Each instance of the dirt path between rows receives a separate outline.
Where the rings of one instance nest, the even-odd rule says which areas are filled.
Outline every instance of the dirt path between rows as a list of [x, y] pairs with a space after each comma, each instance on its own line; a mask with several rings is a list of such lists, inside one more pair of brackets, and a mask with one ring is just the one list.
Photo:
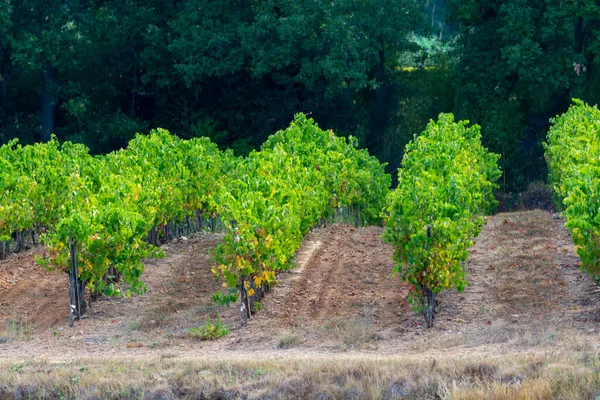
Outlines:
[[[149, 293], [129, 299], [103, 299], [95, 304], [88, 318], [77, 322], [73, 328], [66, 327], [68, 307], [67, 281], [64, 273], [44, 271], [33, 263], [34, 251], [12, 256], [0, 262], [0, 340], [0, 358], [29, 358], [68, 359], [74, 357], [133, 357], [158, 356], [217, 359], [248, 357], [275, 358], [283, 356], [299, 356], [364, 353], [377, 355], [406, 354], [429, 356], [471, 354], [501, 354], [548, 349], [571, 349], [578, 346], [600, 346], [600, 292], [591, 279], [582, 272], [569, 235], [557, 214], [540, 211], [501, 214], [491, 217], [471, 250], [471, 256], [465, 266], [470, 284], [464, 292], [448, 291], [440, 295], [441, 306], [432, 329], [425, 329], [421, 316], [414, 313], [406, 300], [409, 289], [397, 276], [391, 277], [393, 266], [391, 246], [379, 240], [383, 228], [375, 227], [356, 228], [345, 225], [334, 225], [312, 231], [297, 254], [298, 269], [279, 275], [279, 283], [262, 302], [263, 308], [244, 330], [239, 327], [237, 306], [223, 308], [211, 303], [212, 294], [221, 288], [210, 272], [210, 251], [220, 240], [219, 235], [203, 234], [165, 246], [167, 258], [148, 261], [144, 277]], [[230, 336], [213, 342], [200, 342], [189, 338], [188, 330], [217, 315], [232, 328]]]
[[381, 228], [373, 227], [356, 228], [343, 225], [335, 225], [316, 232], [318, 246], [306, 263], [300, 275], [294, 272], [296, 279], [288, 279], [284, 276], [279, 289], [264, 302], [266, 311], [264, 319], [280, 327], [294, 327], [300, 325], [308, 325], [323, 324], [336, 319], [369, 317], [375, 325], [382, 327], [397, 325], [400, 321], [398, 313], [409, 289], [397, 279], [390, 278], [394, 264], [391, 259], [392, 249], [380, 240]]

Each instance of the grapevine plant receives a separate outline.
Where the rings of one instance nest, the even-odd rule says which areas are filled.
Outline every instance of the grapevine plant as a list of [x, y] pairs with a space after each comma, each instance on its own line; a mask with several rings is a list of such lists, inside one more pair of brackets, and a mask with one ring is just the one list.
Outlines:
[[384, 170], [384, 166], [364, 150], [357, 149], [355, 139], [338, 137], [331, 131], [323, 130], [311, 119], [299, 113], [289, 127], [269, 137], [258, 152], [254, 152], [237, 164], [227, 184], [217, 198], [217, 209], [230, 228], [221, 245], [217, 247], [215, 254], [217, 263], [213, 269], [215, 275], [223, 278], [223, 285], [227, 290], [215, 295], [215, 300], [222, 303], [229, 303], [237, 300], [241, 295], [243, 319], [250, 317], [253, 299], [259, 299], [263, 291], [275, 283], [277, 272], [294, 267], [293, 257], [301, 242], [304, 235], [322, 219], [331, 215], [340, 206], [359, 208], [367, 221], [378, 221], [392, 179]]
[[24, 246], [23, 234], [31, 234], [35, 239], [35, 234], [57, 224], [62, 216], [62, 209], [82, 184], [82, 174], [92, 160], [85, 146], [67, 142], [61, 145], [54, 137], [51, 141], [22, 147], [14, 140], [0, 147], [0, 241], [7, 241], [14, 236], [19, 247]]
[[[214, 199], [222, 183], [219, 174], [226, 173], [233, 160], [232, 152], [222, 152], [206, 138], [182, 140], [159, 128], [148, 135], [137, 135], [126, 149], [99, 157], [92, 157], [85, 146], [68, 142], [60, 144], [54, 137], [50, 142], [21, 147], [16, 140], [0, 147], [0, 241], [7, 241], [26, 232], [37, 234], [50, 251], [37, 261], [50, 268], [68, 270], [71, 266], [71, 245], [74, 245], [79, 278], [90, 291], [107, 295], [138, 293], [145, 290], [141, 277], [144, 269], [142, 258], [162, 255], [155, 245], [157, 240], [148, 241], [148, 232], [162, 230], [169, 222], [178, 224], [203, 212], [215, 214], [216, 209]], [[123, 285], [115, 285], [114, 275], [122, 277]]]
[[501, 173], [497, 165], [498, 155], [488, 152], [481, 144], [480, 126], [474, 125], [469, 127], [467, 121], [455, 122], [452, 114], [440, 114], [437, 122], [430, 121], [423, 133], [412, 140], [406, 147], [402, 165], [398, 173], [398, 187], [390, 193], [383, 238], [392, 244], [394, 249], [395, 272], [400, 273], [403, 280], [413, 286], [413, 298], [417, 299], [416, 306], [422, 311], [428, 328], [432, 326], [435, 311], [437, 294], [443, 290], [454, 288], [461, 292], [468, 283], [461, 263], [469, 257], [468, 249], [473, 243], [471, 239], [478, 235], [485, 221], [483, 214], [496, 204], [492, 192]]
[[566, 113], [552, 120], [552, 126], [549, 131], [545, 151], [549, 169], [549, 180], [553, 188], [559, 208], [563, 208], [566, 220], [565, 226], [570, 230], [576, 250], [582, 261], [581, 267], [599, 282], [600, 274], [600, 112], [596, 106], [591, 106], [580, 100], [575, 100], [573, 104]]
[[67, 269], [69, 257], [68, 243], [71, 239], [76, 241], [78, 262], [81, 266], [80, 277], [92, 289], [107, 295], [121, 294], [121, 290], [105, 278], [109, 269], [123, 278], [128, 285], [125, 295], [143, 292], [145, 288], [140, 278], [144, 269], [142, 259], [151, 256], [162, 256], [162, 252], [157, 249], [154, 241], [148, 241], [148, 231], [164, 228], [168, 221], [182, 222], [185, 217], [192, 217], [199, 211], [214, 211], [212, 196], [219, 188], [218, 173], [227, 169], [223, 162], [231, 155], [224, 155], [207, 139], [181, 140], [161, 128], [148, 135], [137, 135], [126, 149], [95, 159], [94, 169], [85, 174], [88, 182], [64, 208], [64, 216], [45, 238], [52, 250], [50, 264]]
[[[93, 157], [85, 146], [66, 142], [61, 144], [54, 138], [48, 143], [23, 146], [14, 141], [0, 147], [0, 242], [27, 232], [38, 235], [49, 251], [36, 261], [50, 268], [69, 271], [73, 249], [80, 279], [90, 292], [126, 296], [146, 290], [141, 278], [144, 269], [143, 258], [163, 255], [157, 247], [159, 235], [169, 236], [170, 229], [202, 214], [213, 216], [220, 214], [229, 230], [215, 253], [217, 263], [212, 271], [224, 280], [225, 293], [214, 295], [217, 301], [228, 303], [242, 295], [249, 316], [251, 301], [276, 281], [276, 272], [294, 267], [293, 257], [305, 234], [322, 219], [330, 216], [341, 206], [359, 208], [366, 221], [378, 221], [391, 180], [380, 163], [364, 150], [356, 149], [356, 139], [336, 137], [333, 132], [320, 129], [311, 119], [299, 114], [288, 129], [275, 133], [262, 147], [245, 158], [235, 158], [231, 151], [222, 152], [207, 138], [182, 140], [162, 129], [153, 130], [149, 135], [137, 135], [126, 148], [103, 156]], [[122, 279], [119, 284], [114, 279], [118, 274]]]

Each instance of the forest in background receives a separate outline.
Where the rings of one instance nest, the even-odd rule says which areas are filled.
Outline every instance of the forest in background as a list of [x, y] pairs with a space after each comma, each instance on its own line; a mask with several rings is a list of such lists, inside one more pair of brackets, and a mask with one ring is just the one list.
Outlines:
[[48, 140], [53, 132], [61, 140], [85, 143], [96, 155], [123, 147], [137, 133], [161, 126], [183, 138], [207, 136], [223, 148], [230, 147], [244, 155], [264, 142], [268, 135], [289, 125], [296, 112], [309, 113], [323, 128], [358, 137], [360, 146], [367, 148], [394, 172], [400, 165], [405, 144], [442, 111], [481, 125], [484, 144], [499, 155], [504, 174], [500, 187], [506, 191], [522, 190], [530, 181], [545, 180], [547, 172], [542, 145], [552, 117], [565, 112], [574, 96], [590, 103], [599, 103], [600, 83], [596, 55], [600, 50], [600, 8], [596, 1], [450, 0], [258, 0], [110, 1], [0, 0], [0, 144], [17, 137], [24, 143]]

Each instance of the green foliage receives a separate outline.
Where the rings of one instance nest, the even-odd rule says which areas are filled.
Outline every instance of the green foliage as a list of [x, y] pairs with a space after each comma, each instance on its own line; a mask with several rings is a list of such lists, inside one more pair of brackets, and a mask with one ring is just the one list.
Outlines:
[[217, 316], [216, 322], [213, 324], [208, 318], [205, 323], [199, 327], [190, 328], [189, 332], [191, 337], [195, 339], [206, 340], [212, 340], [220, 338], [228, 335], [230, 331], [229, 327], [222, 323], [220, 316]]
[[[147, 121], [141, 122], [140, 104], [149, 98], [138, 94], [155, 90], [142, 84], [140, 67], [141, 35], [147, 25], [164, 19], [169, 6], [148, 0], [145, 4], [93, 2], [82, 3], [55, 1], [35, 1], [25, 2], [7, 0], [0, 3], [0, 125], [4, 138], [0, 137], [3, 142], [18, 136], [25, 144], [40, 140], [40, 122], [51, 116], [41, 114], [41, 98], [30, 93], [51, 94], [56, 100], [56, 109], [51, 117], [56, 119], [55, 132], [60, 138], [85, 143], [94, 153], [110, 151], [125, 146], [135, 132], [147, 129]], [[59, 78], [49, 85], [43, 80], [43, 73], [48, 66], [56, 69]], [[163, 12], [157, 12], [156, 4]], [[35, 125], [31, 119], [39, 121]]]
[[[301, 3], [291, 0], [240, 2], [205, 0], [125, 2], [85, 2], [1, 0], [0, 5], [0, 144], [17, 137], [23, 145], [47, 139], [48, 120], [55, 119], [54, 132], [59, 139], [86, 144], [92, 154], [102, 154], [125, 147], [134, 134], [161, 125], [185, 138], [208, 136], [222, 148], [232, 148], [237, 155], [245, 155], [262, 144], [269, 134], [285, 127], [296, 112], [309, 112], [324, 127], [334, 129], [337, 135], [358, 137], [360, 144], [395, 171], [407, 142], [440, 112], [449, 112], [483, 126], [482, 143], [503, 157], [499, 160], [504, 172], [503, 188], [509, 191], [526, 189], [527, 184], [545, 177], [542, 141], [549, 126], [549, 118], [568, 109], [571, 96], [595, 103], [600, 101], [598, 65], [600, 9], [594, 0], [567, 2], [507, 0], [449, 1], [343, 0]], [[42, 97], [55, 108], [42, 114]]]
[[501, 173], [497, 166], [498, 155], [488, 152], [481, 144], [480, 128], [476, 125], [468, 127], [466, 121], [454, 122], [453, 114], [440, 114], [437, 122], [431, 121], [424, 132], [407, 145], [402, 167], [398, 173], [398, 186], [390, 195], [387, 210], [386, 228], [382, 237], [394, 246], [394, 259], [398, 265], [395, 271], [401, 274], [403, 280], [414, 286], [417, 295], [424, 290], [435, 293], [452, 288], [462, 291], [467, 283], [461, 263], [469, 257], [468, 249], [472, 244], [471, 238], [476, 237], [486, 220], [480, 215], [495, 205], [492, 192]]
[[[207, 138], [195, 138], [187, 141], [179, 139], [161, 128], [148, 135], [139, 135], [130, 142], [127, 149], [99, 157], [90, 156], [86, 147], [66, 142], [61, 145], [54, 139], [48, 143], [23, 146], [14, 141], [0, 148], [0, 240], [8, 240], [13, 233], [33, 231], [46, 232], [40, 237], [49, 249], [48, 257], [37, 260], [44, 265], [65, 270], [70, 267], [70, 242], [75, 240], [79, 276], [89, 289], [108, 295], [128, 295], [132, 292], [138, 293], [145, 290], [141, 278], [144, 268], [141, 259], [163, 255], [152, 243], [148, 244], [148, 232], [153, 229], [162, 230], [167, 222], [183, 220], [200, 212], [214, 213], [216, 208], [214, 199], [221, 187], [220, 174], [226, 173], [233, 158], [231, 152], [222, 153]], [[104, 279], [111, 266], [122, 276], [127, 286], [125, 291]]]
[[215, 296], [216, 301], [227, 302], [235, 298], [231, 290], [236, 288], [252, 297], [257, 288], [275, 284], [277, 271], [286, 270], [294, 266], [293, 258], [305, 234], [322, 219], [332, 214], [336, 208], [342, 205], [359, 208], [367, 220], [375, 222], [381, 219], [380, 211], [384, 205], [390, 180], [382, 165], [365, 151], [356, 149], [354, 140], [335, 136], [333, 132], [320, 129], [312, 120], [299, 113], [288, 128], [278, 132], [267, 140], [259, 152], [254, 152], [237, 163], [231, 173], [231, 177], [216, 200], [218, 212], [227, 223], [230, 232], [216, 249], [215, 256], [217, 262], [213, 270], [214, 274], [224, 279], [223, 287], [230, 288], [230, 293]]
[[522, 191], [528, 183], [546, 177], [542, 142], [549, 127], [549, 118], [568, 109], [571, 97], [579, 97], [596, 104], [599, 100], [598, 57], [600, 46], [599, 24], [600, 11], [595, 0], [564, 2], [539, 0], [531, 1], [514, 0], [500, 1], [489, 0], [475, 1], [452, 0], [449, 9], [453, 10], [449, 17], [460, 29], [457, 41], [457, 53], [459, 60], [455, 70], [458, 83], [456, 97], [455, 114], [460, 118], [466, 118], [482, 126], [483, 142], [493, 151], [502, 155], [500, 162], [504, 172], [505, 189]]
[[555, 195], [565, 208], [566, 226], [570, 231], [578, 254], [582, 261], [582, 268], [593, 276], [600, 276], [600, 162], [598, 156], [600, 152], [600, 112], [596, 106], [590, 106], [579, 100], [575, 100], [573, 104], [566, 113], [552, 120], [553, 125], [548, 134], [548, 140], [545, 145], [550, 174], [549, 179], [553, 187]]
[[[70, 243], [74, 240], [80, 279], [92, 290], [108, 295], [128, 295], [145, 291], [141, 276], [144, 269], [142, 259], [163, 255], [148, 238], [148, 232], [163, 229], [167, 223], [184, 220], [202, 213], [214, 216], [219, 213], [229, 231], [216, 251], [217, 266], [212, 269], [215, 274], [224, 278], [224, 285], [230, 292], [215, 294], [214, 301], [226, 304], [238, 299], [237, 291], [253, 296], [255, 289], [274, 284], [277, 271], [292, 268], [294, 254], [308, 230], [341, 206], [351, 207], [360, 211], [367, 221], [377, 223], [391, 182], [382, 165], [365, 151], [356, 149], [356, 140], [335, 136], [332, 131], [324, 131], [300, 113], [287, 130], [278, 132], [267, 141], [260, 152], [252, 152], [247, 158], [235, 158], [231, 151], [222, 152], [207, 138], [180, 139], [160, 128], [147, 135], [137, 135], [126, 148], [104, 156], [92, 157], [85, 146], [65, 142], [61, 146], [55, 138], [48, 143], [23, 146], [14, 141], [0, 148], [0, 240], [8, 240], [14, 232], [43, 231], [42, 239], [50, 253], [37, 261], [45, 266], [67, 270], [70, 266]], [[123, 277], [126, 287], [109, 283], [105, 278], [111, 267]]]
[[[239, 297], [239, 292], [237, 288], [231, 288], [227, 293], [217, 292], [212, 296], [212, 301], [220, 305], [225, 305], [229, 306], [231, 303], [235, 303]], [[214, 269], [213, 273], [217, 274]]]
[[338, 91], [350, 89], [355, 92], [381, 84], [382, 77], [375, 74], [372, 67], [378, 63], [391, 61], [398, 51], [405, 46], [404, 34], [410, 32], [410, 27], [416, 25], [418, 3], [381, 0], [374, 4], [369, 2], [349, 0], [300, 4], [294, 1], [265, 1], [232, 5], [224, 1], [217, 4], [209, 0], [189, 0], [183, 3], [182, 10], [170, 24], [174, 34], [169, 49], [174, 58], [174, 73], [180, 77], [188, 87], [208, 77], [224, 77], [249, 70], [251, 78], [259, 79], [269, 75], [280, 82], [291, 81], [306, 85], [310, 89], [319, 89], [323, 81], [327, 83], [326, 93], [332, 95]]
[[28, 146], [21, 146], [16, 139], [0, 147], [0, 240], [7, 240], [12, 233], [32, 230], [41, 227], [55, 226], [61, 217], [64, 207], [75, 197], [86, 196], [79, 189], [83, 186], [81, 175], [89, 163], [93, 162], [84, 146], [65, 143], [61, 146], [55, 138], [50, 142]]

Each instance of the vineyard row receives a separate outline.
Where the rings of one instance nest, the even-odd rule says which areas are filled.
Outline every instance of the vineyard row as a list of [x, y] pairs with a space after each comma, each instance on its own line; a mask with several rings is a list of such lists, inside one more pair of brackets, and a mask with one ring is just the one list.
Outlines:
[[[293, 256], [305, 233], [322, 219], [332, 215], [340, 205], [357, 209], [368, 222], [379, 221], [391, 180], [380, 163], [365, 150], [358, 150], [354, 139], [337, 137], [330, 131], [323, 130], [300, 113], [288, 128], [271, 136], [260, 150], [245, 157], [235, 157], [231, 151], [221, 151], [207, 138], [182, 140], [162, 129], [153, 130], [150, 135], [137, 135], [125, 149], [102, 156], [91, 156], [84, 145], [67, 142], [61, 144], [55, 139], [45, 143], [21, 147], [16, 140], [0, 147], [0, 241], [4, 243], [15, 237], [19, 246], [25, 246], [25, 235], [41, 241], [49, 250], [36, 261], [47, 267], [69, 271], [74, 264], [78, 266], [77, 277], [90, 292], [108, 295], [127, 295], [144, 292], [145, 288], [141, 278], [144, 269], [143, 258], [162, 256], [162, 251], [157, 247], [159, 236], [167, 237], [197, 228], [202, 219], [219, 217], [227, 234], [215, 252], [216, 265], [213, 272], [224, 279], [225, 292], [215, 296], [215, 300], [227, 303], [245, 295], [248, 316], [251, 310], [250, 298], [275, 282], [276, 271], [293, 267]], [[115, 284], [115, 275], [121, 276], [121, 284]]]

